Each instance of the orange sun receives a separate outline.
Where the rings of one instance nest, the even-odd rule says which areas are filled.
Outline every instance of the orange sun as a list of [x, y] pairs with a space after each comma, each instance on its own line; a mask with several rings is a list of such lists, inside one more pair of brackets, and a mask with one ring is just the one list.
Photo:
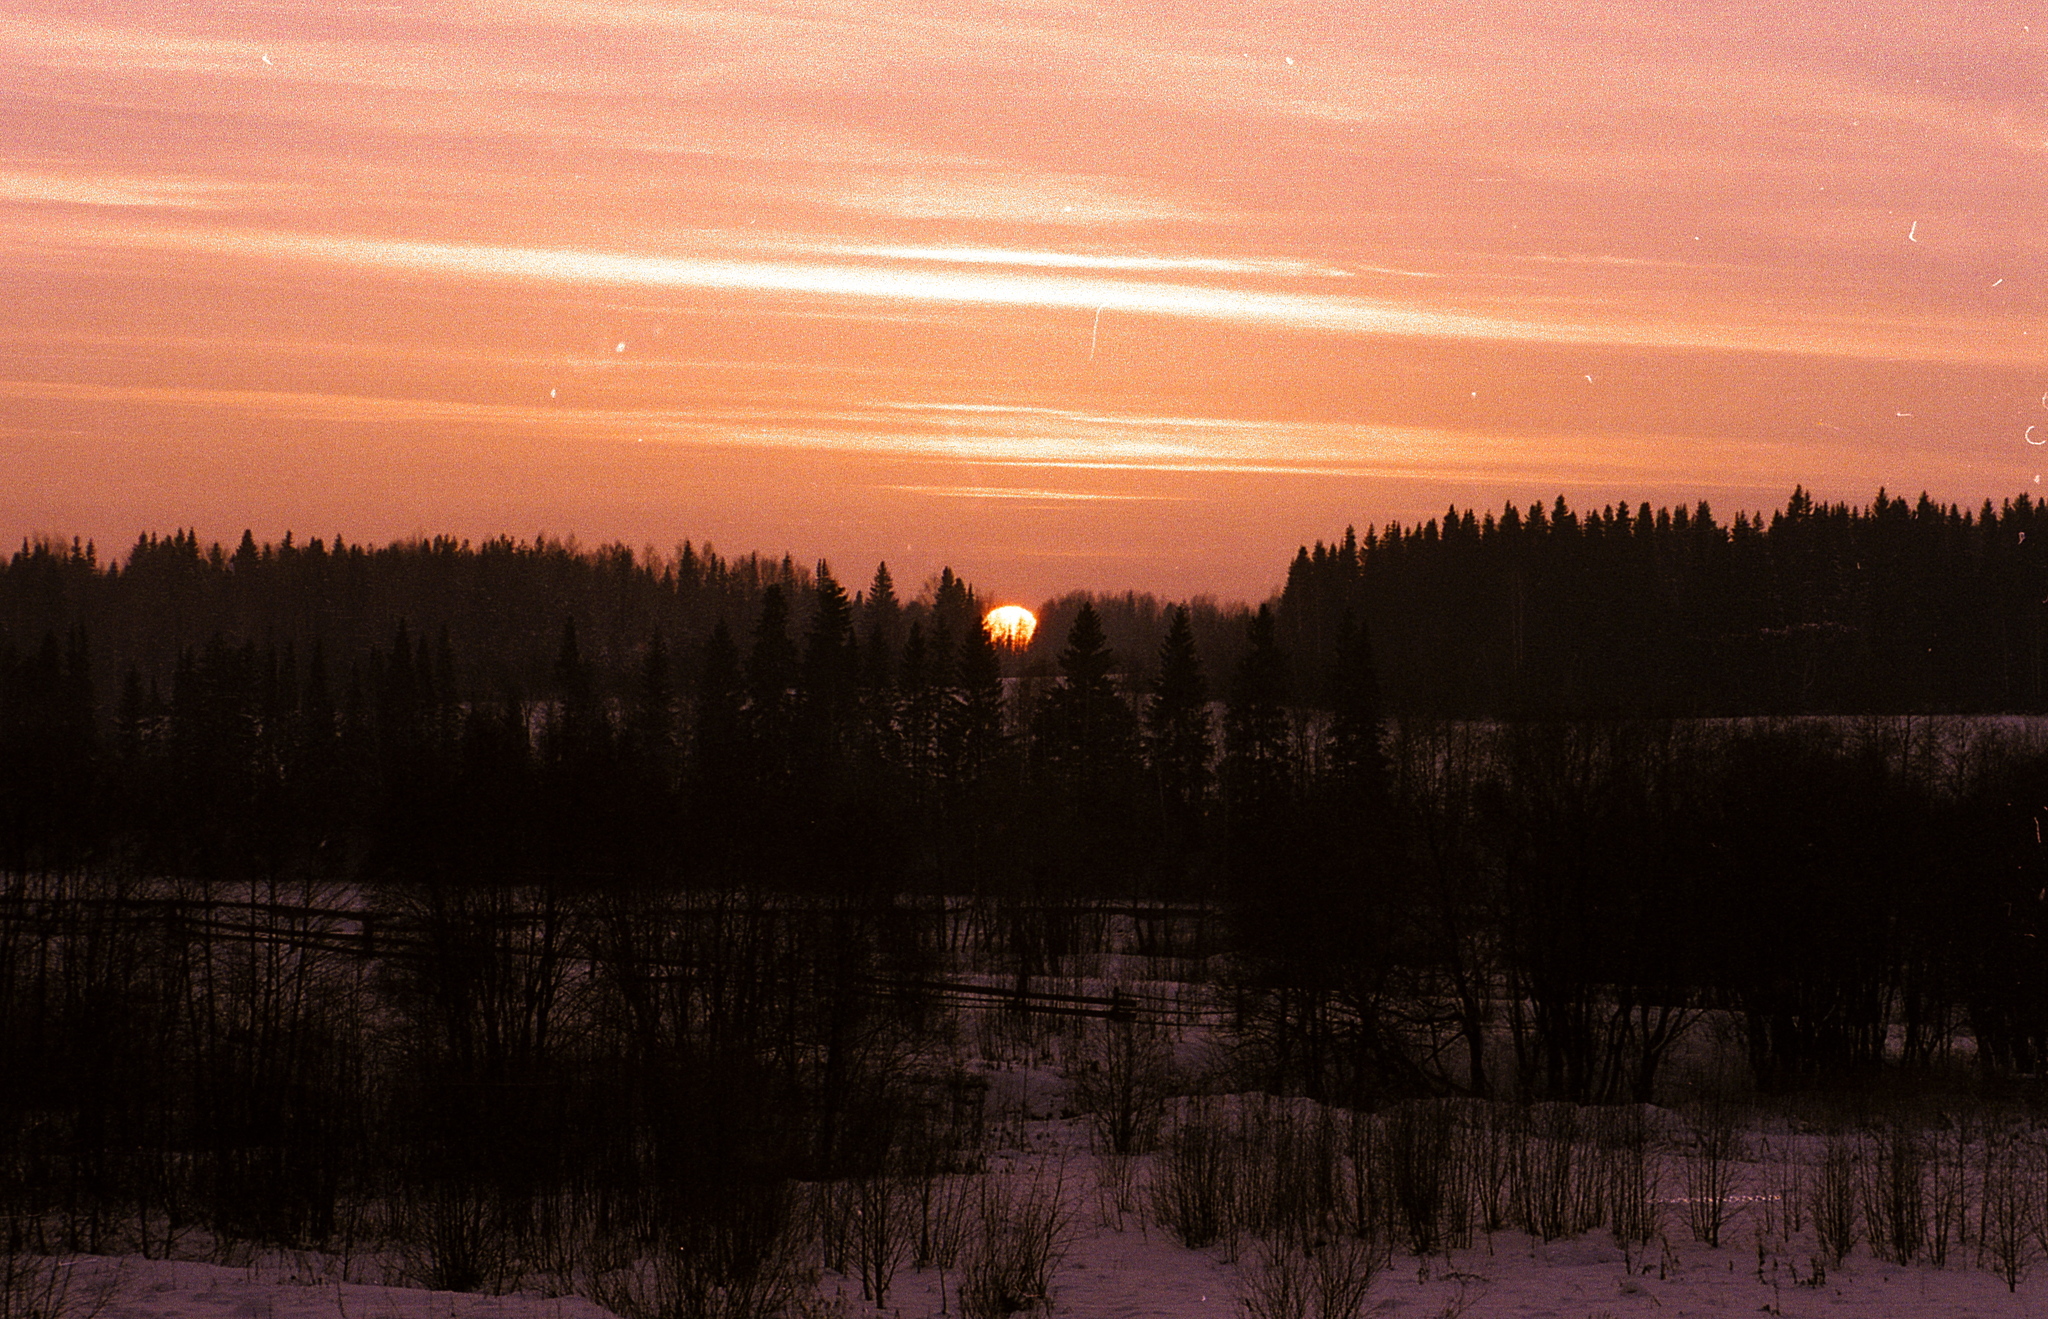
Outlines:
[[1020, 606], [1008, 605], [993, 609], [985, 616], [984, 626], [997, 645], [1020, 649], [1029, 644], [1037, 626], [1037, 620], [1030, 611]]

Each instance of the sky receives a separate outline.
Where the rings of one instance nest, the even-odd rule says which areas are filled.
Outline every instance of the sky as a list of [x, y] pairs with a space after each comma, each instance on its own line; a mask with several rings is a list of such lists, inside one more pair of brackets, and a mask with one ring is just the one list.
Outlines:
[[1862, 505], [1880, 489], [1969, 504], [2038, 491], [2048, 441], [2048, 4], [1991, 0], [1476, 0], [1057, 3], [903, 0], [275, 3], [13, 0], [0, 11], [0, 537], [82, 536], [117, 554], [143, 532], [194, 526], [204, 539], [511, 535], [823, 558], [858, 585], [881, 559], [908, 585], [952, 565], [991, 598], [1032, 603], [1074, 588], [1263, 598], [1299, 544], [1473, 505], [1709, 502], [1719, 515], [1780, 505], [1793, 486]]

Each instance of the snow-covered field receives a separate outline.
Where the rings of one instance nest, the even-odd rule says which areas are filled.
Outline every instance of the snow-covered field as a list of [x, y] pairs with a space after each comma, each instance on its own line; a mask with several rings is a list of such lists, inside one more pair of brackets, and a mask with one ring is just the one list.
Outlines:
[[[1031, 1308], [1087, 1319], [1353, 1319], [1354, 1314], [1423, 1319], [1607, 1319], [1751, 1314], [1919, 1319], [2048, 1315], [2048, 1135], [2032, 1115], [1924, 1102], [1893, 1115], [1832, 1113], [1818, 1104], [1795, 1116], [1674, 1097], [1678, 1109], [1589, 1110], [1452, 1101], [1403, 1109], [1456, 1149], [1431, 1174], [1460, 1201], [1440, 1244], [1418, 1255], [1401, 1219], [1398, 1112], [1360, 1116], [1252, 1094], [1224, 1063], [1202, 986], [1165, 977], [1146, 959], [1077, 966], [1039, 986], [1069, 996], [1131, 995], [1156, 1030], [1011, 1013], [978, 1002], [962, 1006], [952, 1052], [925, 1061], [986, 1080], [986, 1145], [965, 1151], [970, 1169], [941, 1175], [987, 1237], [988, 1186], [1056, 1187], [1060, 1244], [1048, 1287]], [[611, 1319], [589, 1279], [559, 1271], [551, 1288], [482, 1295], [410, 1287], [418, 1264], [365, 1251], [347, 1259], [236, 1248], [222, 1264], [197, 1233], [179, 1239], [180, 1259], [84, 1258], [62, 1261], [67, 1305], [25, 1305], [0, 1281], [0, 1319]], [[1307, 1257], [1370, 1216], [1378, 1269], [1360, 1307], [1335, 1313], [1257, 1304], [1275, 1277], [1266, 1225], [1244, 1215], [1197, 1249], [1182, 1245], [1156, 1197], [1180, 1135], [1207, 1122], [1239, 1150], [1234, 1186], [1291, 1187], [1307, 1150], [1323, 1150], [1337, 1201], [1373, 1205], [1309, 1230]], [[950, 1319], [961, 1312], [962, 1262], [916, 1269], [897, 1225], [892, 1281], [881, 1309], [864, 1300], [859, 1268], [829, 1269], [825, 1237], [857, 1234], [858, 1197], [807, 1187], [797, 1251], [805, 1281], [786, 1319]], [[1139, 1072], [1156, 1064], [1153, 1120], [1134, 1157], [1110, 1157], [1079, 1077], [1112, 1069], [1119, 1055]], [[1911, 1265], [1887, 1262], [1870, 1245], [1886, 1194], [1907, 1194], [1922, 1222]], [[1854, 1245], [1833, 1261], [1818, 1226], [1831, 1158]], [[1696, 1239], [1702, 1185], [1725, 1207], [1718, 1247]], [[1717, 1121], [1726, 1142], [1720, 1181], [1702, 1173], [1702, 1147]], [[1533, 1222], [1546, 1194], [1560, 1227], [1546, 1240], [1502, 1223]], [[1159, 1055], [1115, 1054], [1112, 1032], [1155, 1043]], [[697, 1319], [697, 1315], [624, 1305], [618, 1319]], [[1907, 1131], [1907, 1164], [1886, 1159]], [[1914, 1189], [1898, 1191], [1901, 1165]]]
[[[1760, 1280], [1753, 1248], [1709, 1250], [1676, 1243], [1669, 1256], [1631, 1263], [1612, 1243], [1592, 1238], [1544, 1244], [1515, 1233], [1425, 1262], [1399, 1258], [1372, 1288], [1367, 1314], [1479, 1319], [1618, 1319], [1622, 1316], [1867, 1316], [1871, 1319], [1962, 1319], [1990, 1315], [2036, 1316], [2048, 1305], [2041, 1283], [2023, 1283], [2014, 1295], [1992, 1275], [1972, 1268], [1895, 1267], [1861, 1256], [1828, 1273], [1824, 1285], [1812, 1288], [1795, 1279], [1793, 1261], [1781, 1261]], [[605, 1319], [605, 1312], [581, 1297], [487, 1296], [318, 1280], [305, 1268], [270, 1259], [248, 1267], [130, 1259], [78, 1261], [81, 1274], [117, 1273], [117, 1287], [99, 1319]], [[1242, 1285], [1238, 1268], [1221, 1260], [1219, 1251], [1183, 1250], [1157, 1229], [1114, 1231], [1090, 1225], [1079, 1235], [1057, 1278], [1053, 1312], [1090, 1319], [1237, 1319]], [[908, 1319], [958, 1311], [950, 1299], [942, 1308], [937, 1275], [908, 1272], [899, 1278], [886, 1313]], [[826, 1273], [820, 1283], [816, 1316], [871, 1314], [853, 1280]]]
[[[1659, 1238], [1624, 1250], [1604, 1228], [1548, 1243], [1519, 1231], [1474, 1232], [1471, 1245], [1417, 1258], [1395, 1249], [1369, 1291], [1363, 1314], [1431, 1319], [1619, 1319], [1623, 1316], [1853, 1316], [1874, 1319], [1947, 1319], [2048, 1314], [2048, 1269], [2013, 1292], [1986, 1268], [1980, 1245], [1950, 1243], [1947, 1266], [1888, 1264], [1860, 1245], [1837, 1267], [1823, 1267], [1811, 1222], [1792, 1230], [1770, 1196], [1749, 1192], [1770, 1182], [1753, 1132], [1747, 1160], [1737, 1170], [1721, 1249], [1693, 1241], [1684, 1201], [1671, 1193], [1684, 1177], [1668, 1154], [1656, 1208]], [[1261, 1253], [1252, 1236], [1198, 1250], [1185, 1249], [1146, 1211], [1119, 1213], [1081, 1120], [1042, 1118], [1024, 1123], [1022, 1147], [993, 1157], [990, 1176], [1018, 1178], [1057, 1169], [1068, 1222], [1067, 1249], [1052, 1284], [1051, 1312], [1094, 1319], [1238, 1319]], [[606, 1319], [606, 1311], [583, 1297], [521, 1293], [487, 1296], [340, 1280], [337, 1263], [317, 1255], [259, 1254], [236, 1266], [186, 1260], [80, 1259], [70, 1263], [72, 1315], [84, 1319], [97, 1306], [97, 1319]], [[823, 1270], [793, 1315], [798, 1319], [913, 1319], [958, 1314], [958, 1271], [914, 1270], [905, 1262], [880, 1313], [864, 1302], [858, 1277]], [[346, 1272], [356, 1278], [375, 1275], [376, 1263], [357, 1258]]]

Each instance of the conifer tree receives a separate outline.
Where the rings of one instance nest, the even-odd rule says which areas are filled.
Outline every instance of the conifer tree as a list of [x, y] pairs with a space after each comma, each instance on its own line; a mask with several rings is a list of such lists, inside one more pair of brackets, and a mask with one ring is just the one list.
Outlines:
[[797, 667], [795, 647], [789, 635], [789, 605], [780, 583], [767, 586], [761, 594], [760, 611], [746, 665], [746, 679], [750, 699], [756, 707], [781, 706], [795, 684]]
[[632, 753], [637, 766], [644, 772], [653, 774], [665, 788], [676, 775], [675, 703], [667, 646], [659, 631], [650, 634], [643, 655], [628, 726]]
[[692, 759], [696, 778], [701, 782], [731, 781], [740, 776], [745, 734], [743, 722], [747, 688], [736, 645], [724, 617], [718, 618], [705, 644], [694, 687], [692, 703]]
[[918, 792], [939, 776], [940, 713], [947, 694], [939, 672], [944, 666], [934, 661], [934, 648], [943, 654], [943, 644], [935, 648], [928, 639], [922, 619], [911, 620], [903, 648], [896, 713], [897, 748]]
[[1056, 780], [1083, 791], [1099, 789], [1104, 779], [1113, 777], [1129, 766], [1136, 734], [1135, 720], [1114, 679], [1115, 658], [1092, 603], [1083, 602], [1058, 661], [1062, 677], [1047, 695], [1036, 738], [1040, 755]]
[[878, 564], [874, 577], [861, 602], [862, 625], [861, 642], [863, 684], [871, 690], [888, 690], [897, 682], [897, 663], [902, 644], [902, 608], [886, 561]]
[[1286, 798], [1292, 782], [1289, 723], [1285, 707], [1288, 675], [1286, 661], [1278, 646], [1272, 608], [1263, 605], [1248, 627], [1249, 647], [1233, 675], [1226, 704], [1223, 771], [1226, 790], [1235, 809], [1258, 811], [1268, 810]]
[[1387, 800], [1389, 769], [1383, 742], [1384, 733], [1379, 688], [1369, 633], [1357, 614], [1346, 613], [1340, 629], [1331, 688], [1333, 699], [1329, 736], [1328, 768], [1342, 798], [1357, 809], [1383, 810]]
[[592, 772], [606, 749], [611, 729], [597, 694], [593, 667], [581, 655], [574, 618], [566, 619], [552, 675], [556, 706], [548, 731], [548, 760], [574, 773]]
[[1175, 607], [1159, 655], [1159, 668], [1145, 712], [1144, 731], [1151, 769], [1166, 816], [1176, 826], [1184, 826], [1199, 809], [1207, 794], [1213, 745], [1206, 680], [1196, 647], [1187, 606]]
[[975, 594], [962, 579], [958, 578], [950, 567], [945, 567], [934, 589], [932, 612], [935, 631], [943, 631], [950, 639], [964, 638], [970, 627], [979, 626], [981, 611]]
[[814, 607], [801, 667], [802, 707], [804, 735], [817, 748], [841, 743], [854, 710], [861, 675], [852, 603], [825, 561], [818, 562], [814, 579]]
[[792, 695], [799, 671], [795, 647], [789, 635], [789, 606], [781, 584], [771, 584], [762, 593], [760, 611], [746, 665], [749, 722], [754, 753], [765, 771], [786, 764], [792, 730]]
[[960, 692], [953, 719], [957, 729], [955, 762], [957, 778], [965, 782], [979, 781], [997, 765], [1005, 752], [1004, 691], [1000, 655], [986, 627], [971, 629], [962, 644], [959, 678]]

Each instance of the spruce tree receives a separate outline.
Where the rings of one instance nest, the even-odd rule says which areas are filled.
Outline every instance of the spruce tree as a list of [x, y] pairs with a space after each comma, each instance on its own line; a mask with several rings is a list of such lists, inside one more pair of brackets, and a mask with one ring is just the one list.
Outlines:
[[1135, 720], [1113, 677], [1115, 658], [1092, 603], [1083, 603], [1059, 657], [1060, 680], [1047, 697], [1040, 717], [1037, 738], [1039, 753], [1054, 778], [1078, 790], [1094, 789], [1129, 766], [1136, 734]]
[[1258, 812], [1271, 809], [1287, 797], [1292, 779], [1289, 720], [1283, 703], [1287, 696], [1287, 663], [1278, 645], [1271, 607], [1263, 605], [1248, 627], [1248, 647], [1231, 680], [1225, 714], [1224, 781], [1234, 809]]
[[745, 740], [743, 713], [746, 696], [746, 683], [739, 660], [737, 648], [724, 618], [718, 618], [705, 644], [692, 698], [693, 766], [699, 781], [730, 779], [739, 775]]
[[1355, 809], [1377, 812], [1384, 810], [1388, 797], [1390, 772], [1383, 742], [1384, 733], [1380, 693], [1369, 633], [1358, 615], [1347, 612], [1340, 627], [1334, 671], [1331, 679], [1332, 705], [1328, 747], [1329, 774], [1343, 800]]
[[815, 740], [836, 737], [841, 722], [852, 709], [859, 673], [859, 658], [855, 638], [853, 609], [845, 591], [832, 574], [826, 561], [817, 563], [814, 591], [815, 605], [801, 668], [801, 685], [807, 735]]
[[1213, 739], [1209, 716], [1207, 683], [1195, 644], [1188, 608], [1183, 604], [1174, 609], [1159, 653], [1159, 668], [1144, 715], [1145, 744], [1163, 810], [1171, 823], [1182, 827], [1198, 812], [1207, 794]]
[[902, 606], [896, 594], [892, 576], [886, 562], [881, 562], [861, 603], [862, 626], [861, 641], [863, 685], [872, 690], [886, 690], [894, 686], [897, 679], [897, 663], [902, 644]]
[[952, 716], [957, 729], [955, 761], [957, 777], [964, 782], [977, 782], [998, 764], [1005, 750], [1004, 708], [1005, 704], [1001, 659], [992, 637], [985, 627], [972, 629], [962, 643], [959, 670], [960, 694]]

